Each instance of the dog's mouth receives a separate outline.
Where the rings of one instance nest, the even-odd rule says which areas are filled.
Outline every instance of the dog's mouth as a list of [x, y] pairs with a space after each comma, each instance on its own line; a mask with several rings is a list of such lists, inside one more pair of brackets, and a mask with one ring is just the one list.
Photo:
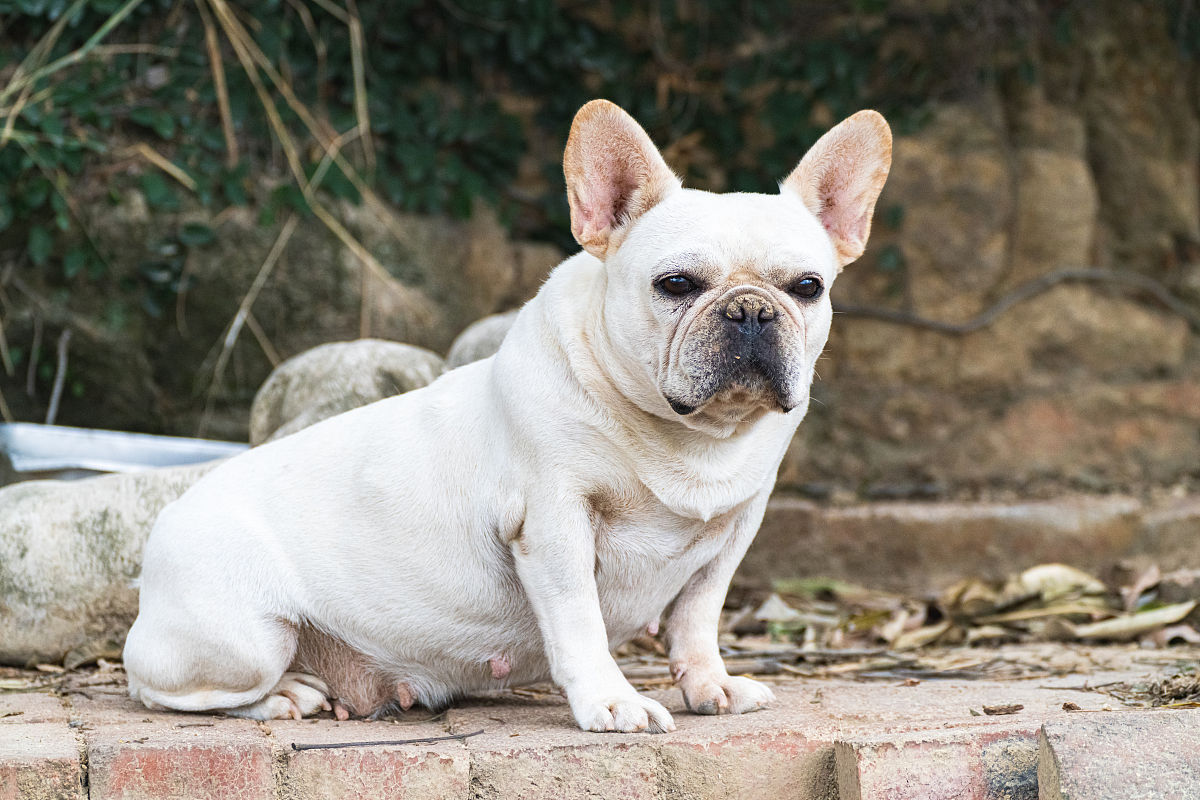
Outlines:
[[724, 417], [731, 411], [750, 411], [761, 409], [788, 413], [800, 403], [792, 397], [785, 381], [759, 370], [747, 370], [734, 376], [710, 393], [707, 397], [685, 401], [664, 392], [663, 397], [674, 412], [680, 416], [689, 416], [702, 409], [718, 407]]
[[663, 395], [674, 412], [681, 416], [686, 416], [691, 414], [697, 410], [698, 406], [693, 406], [674, 399], [666, 395]]

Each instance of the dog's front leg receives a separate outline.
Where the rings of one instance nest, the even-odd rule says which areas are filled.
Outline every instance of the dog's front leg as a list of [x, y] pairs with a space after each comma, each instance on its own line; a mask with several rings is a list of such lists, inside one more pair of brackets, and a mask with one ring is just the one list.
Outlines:
[[545, 501], [528, 510], [520, 535], [511, 543], [518, 574], [538, 620], [553, 679], [564, 691], [578, 725], [585, 730], [630, 732], [647, 730], [654, 732], [675, 730], [671, 715], [659, 703], [641, 695], [628, 683], [611, 655], [596, 586], [594, 532], [582, 499], [575, 502]]
[[760, 710], [775, 699], [771, 689], [758, 681], [729, 675], [719, 653], [718, 630], [721, 612], [731, 579], [761, 523], [770, 487], [755, 497], [747, 509], [736, 521], [728, 541], [719, 554], [690, 578], [671, 606], [666, 623], [671, 673], [682, 691], [686, 707], [698, 714], [737, 714]]

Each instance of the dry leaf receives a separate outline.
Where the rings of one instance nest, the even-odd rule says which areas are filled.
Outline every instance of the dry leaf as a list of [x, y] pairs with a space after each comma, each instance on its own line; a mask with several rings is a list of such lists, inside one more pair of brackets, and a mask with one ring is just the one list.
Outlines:
[[952, 623], [949, 619], [937, 624], [923, 627], [914, 631], [903, 633], [890, 643], [894, 649], [900, 651], [918, 648], [930, 644], [940, 638], [952, 627]]
[[755, 618], [762, 621], [773, 622], [785, 622], [799, 619], [801, 616], [800, 612], [790, 606], [776, 593], [772, 593], [755, 612]]
[[1138, 600], [1145, 591], [1157, 585], [1161, 579], [1161, 572], [1155, 563], [1146, 569], [1128, 586], [1120, 589], [1125, 605], [1125, 610], [1130, 613], [1136, 609]]
[[1188, 615], [1198, 605], [1195, 600], [1094, 623], [1074, 626], [1075, 637], [1082, 639], [1131, 639], [1162, 626], [1169, 625], [1178, 622]]
[[1004, 595], [1037, 595], [1044, 601], [1050, 601], [1072, 595], [1104, 595], [1107, 591], [1106, 586], [1098, 579], [1078, 569], [1063, 564], [1053, 563], [1040, 565], [1027, 569], [1009, 583], [1005, 590]]

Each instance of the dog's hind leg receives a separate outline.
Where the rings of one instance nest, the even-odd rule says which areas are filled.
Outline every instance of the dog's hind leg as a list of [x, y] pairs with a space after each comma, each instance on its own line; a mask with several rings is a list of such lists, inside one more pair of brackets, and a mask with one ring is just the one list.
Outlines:
[[296, 650], [297, 634], [295, 627], [286, 621], [261, 617], [199, 622], [194, 618], [177, 617], [158, 603], [153, 611], [144, 608], [127, 637], [124, 656], [130, 694], [151, 708], [196, 712], [210, 711], [257, 719], [298, 718], [321, 709], [329, 710], [328, 689], [320, 679], [303, 673], [286, 672]]

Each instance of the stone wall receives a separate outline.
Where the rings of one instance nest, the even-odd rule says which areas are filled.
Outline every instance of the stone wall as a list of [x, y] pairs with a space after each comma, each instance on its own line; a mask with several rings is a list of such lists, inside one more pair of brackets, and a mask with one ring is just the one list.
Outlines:
[[[1195, 67], [1181, 53], [1166, 9], [1107, 1], [1082, 5], [1068, 45], [1047, 38], [1035, 46], [1037, 80], [980, 80], [932, 104], [924, 125], [896, 137], [893, 172], [879, 204], [869, 252], [842, 275], [833, 291], [835, 304], [865, 306], [953, 324], [969, 321], [1023, 286], [1065, 269], [1098, 268], [1150, 278], [1200, 314], [1200, 118]], [[1118, 283], [1068, 281], [1049, 285], [971, 334], [956, 335], [849, 314], [836, 317], [811, 411], [781, 470], [781, 488], [824, 495], [838, 489], [888, 497], [935, 492], [974, 493], [1008, 489], [1032, 495], [1068, 487], [1095, 490], [1196, 482], [1200, 477], [1200, 339], [1185, 319], [1142, 290]], [[249, 401], [275, 362], [324, 342], [367, 336], [404, 341], [444, 353], [455, 335], [478, 317], [515, 307], [531, 296], [562, 252], [549, 245], [513, 241], [486, 207], [463, 223], [344, 204], [337, 210], [346, 227], [382, 264], [388, 276], [364, 272], [357, 257], [313, 218], [302, 221], [267, 280], [214, 391], [210, 387], [225, 331], [282, 227], [260, 225], [253, 210], [235, 209], [210, 220], [200, 213], [150, 214], [134, 190], [115, 208], [99, 202], [85, 211], [100, 250], [121, 254], [92, 298], [72, 297], [73, 317], [46, 313], [48, 352], [54, 325], [72, 325], [71, 366], [84, 392], [64, 397], [60, 423], [245, 438]], [[212, 224], [217, 241], [187, 254], [188, 287], [164, 315], [107, 326], [107, 288], [139, 281], [139, 263], [159, 246], [161, 234], [191, 219]], [[0, 375], [0, 386], [19, 419], [40, 419], [46, 399], [25, 397], [22, 374]], [[33, 313], [5, 313], [5, 332], [10, 345], [34, 339]], [[544, 176], [559, 154], [543, 147], [528, 155], [522, 174]], [[682, 161], [717, 157], [690, 139], [665, 151]], [[47, 309], [52, 288], [33, 286], [31, 307]], [[562, 192], [544, 177], [522, 191]], [[897, 22], [895, 37], [913, 39], [913, 27]], [[9, 288], [19, 307], [28, 298]]]

